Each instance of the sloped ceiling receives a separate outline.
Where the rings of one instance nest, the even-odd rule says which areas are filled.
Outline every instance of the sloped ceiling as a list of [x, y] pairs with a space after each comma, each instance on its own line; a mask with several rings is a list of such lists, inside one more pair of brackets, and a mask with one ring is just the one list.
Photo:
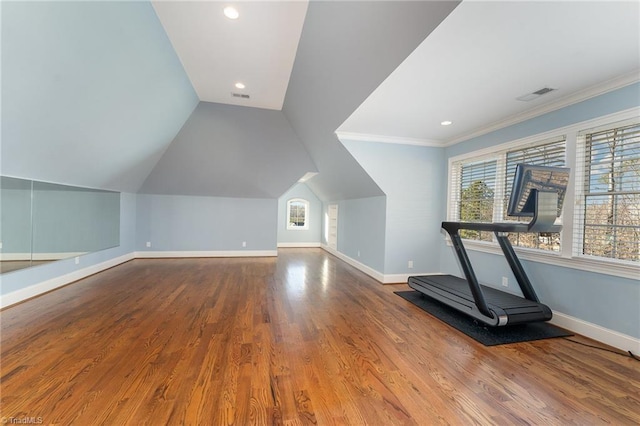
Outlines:
[[306, 184], [323, 200], [333, 200], [368, 197], [384, 194], [381, 190], [339, 141], [334, 132], [340, 125], [366, 98], [457, 5], [455, 1], [397, 2], [310, 2], [283, 109], [285, 115], [309, 152], [320, 173]]
[[[170, 1], [154, 0], [152, 3], [201, 101], [281, 110], [307, 9], [307, 1], [251, 1], [233, 2], [211, 1]], [[239, 19], [228, 19], [222, 12], [231, 3], [239, 13]], [[249, 98], [233, 97], [232, 93], [244, 94]], [[238, 82], [243, 82], [246, 86], [241, 89], [234, 86]]]
[[[534, 116], [538, 108], [546, 109], [553, 104], [561, 105], [567, 99], [604, 82], [607, 90], [640, 80], [640, 1], [464, 1], [442, 23], [358, 108], [338, 130], [342, 133], [369, 135], [369, 140], [392, 139], [434, 145], [448, 145], [486, 131], [488, 127], [517, 119], [519, 115]], [[545, 87], [552, 87], [554, 91], [529, 101], [516, 99]], [[444, 120], [453, 121], [449, 126], [439, 125]]]
[[[312, 2], [301, 9], [300, 2], [286, 3], [238, 2], [241, 17], [234, 23], [222, 17], [223, 4], [203, 5], [153, 3], [202, 100], [209, 93], [224, 93], [231, 89], [233, 72], [239, 75], [252, 75], [255, 80], [245, 81], [250, 88], [269, 81], [269, 75], [245, 74], [250, 67], [269, 70], [274, 63], [254, 53], [254, 45], [263, 45], [266, 38], [278, 40], [281, 34], [299, 31], [297, 24], [283, 30], [284, 23], [270, 22], [265, 7], [285, 11], [293, 9], [294, 17], [306, 8], [306, 15], [287, 89], [281, 116], [268, 115], [266, 110], [233, 108], [221, 104], [201, 103], [143, 185], [141, 192], [246, 197], [279, 197], [306, 172], [320, 172], [308, 184], [321, 199], [330, 200], [376, 196], [384, 194], [335, 136], [335, 130], [360, 104], [445, 17], [458, 3], [450, 1], [406, 2]], [[277, 117], [279, 124], [291, 124], [288, 137], [270, 133]], [[242, 104], [253, 108], [262, 104], [251, 98]], [[231, 104], [237, 104], [225, 96], [212, 99]], [[214, 72], [221, 67], [228, 68], [223, 72]], [[220, 43], [212, 45], [214, 39], [220, 39]], [[281, 133], [286, 133], [283, 126], [278, 128]]]
[[317, 170], [281, 111], [201, 102], [192, 114], [142, 186], [140, 192], [146, 193], [254, 198], [278, 198], [306, 173]]
[[133, 192], [137, 190], [197, 104], [198, 99], [151, 5], [143, 2], [2, 2], [2, 113], [1, 172], [5, 175], [83, 186]]

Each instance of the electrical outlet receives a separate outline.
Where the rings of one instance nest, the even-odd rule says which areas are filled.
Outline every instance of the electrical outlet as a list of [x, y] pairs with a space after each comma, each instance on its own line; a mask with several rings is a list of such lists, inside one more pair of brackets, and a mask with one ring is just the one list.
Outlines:
[[411, 269], [412, 269], [414, 265], [412, 260], [409, 260], [408, 263], [408, 268]]
[[243, 241], [242, 243], [242, 247], [246, 247], [247, 245], [246, 241]]
[[149, 247], [147, 248], [151, 247], [151, 242], [146, 242], [146, 247]]
[[507, 287], [508, 287], [508, 278], [503, 276], [502, 279], [502, 286]]
[[360, 257], [361, 253], [360, 255], [360, 251], [357, 252], [357, 257]]
[[79, 264], [80, 260], [79, 257], [75, 257], [75, 263], [76, 265]]

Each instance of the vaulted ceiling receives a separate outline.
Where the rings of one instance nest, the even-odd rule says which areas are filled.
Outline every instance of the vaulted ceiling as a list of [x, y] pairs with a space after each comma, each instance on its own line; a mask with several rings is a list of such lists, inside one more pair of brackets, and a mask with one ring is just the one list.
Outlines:
[[[307, 10], [307, 1], [240, 2], [234, 5], [239, 14], [238, 19], [228, 19], [222, 11], [232, 2], [200, 1], [155, 1], [152, 4], [176, 51], [201, 101], [281, 110], [284, 100]], [[246, 87], [239, 89], [234, 85], [243, 81]], [[248, 98], [234, 97], [234, 93], [248, 96]]]
[[[353, 113], [339, 128], [339, 132], [359, 135], [378, 140], [394, 139], [412, 143], [438, 146], [454, 143], [505, 125], [578, 100], [637, 81], [640, 77], [640, 1], [463, 1]], [[542, 96], [531, 96], [523, 100], [517, 99], [544, 88], [555, 89]], [[446, 120], [453, 124], [445, 126], [439, 124]]]
[[[307, 184], [324, 200], [377, 196], [383, 193], [337, 138], [334, 131], [356, 138], [442, 146], [593, 94], [637, 81], [640, 64], [640, 4], [636, 2], [459, 2], [445, 1], [386, 1], [199, 2], [183, 1], [125, 2], [2, 2], [2, 174], [86, 186], [134, 192], [247, 197], [277, 197], [307, 172], [320, 172]], [[528, 102], [515, 99], [544, 87], [558, 89]], [[239, 12], [238, 20], [229, 20], [221, 12], [232, 2]], [[440, 126], [442, 120], [454, 121], [449, 127]]]
[[[466, 138], [491, 126], [531, 114], [607, 82], [605, 90], [637, 81], [640, 68], [640, 3], [631, 1], [483, 1], [467, 0], [457, 5], [450, 2], [446, 18], [438, 14], [439, 4], [430, 5], [415, 24], [408, 20], [403, 23], [401, 33], [407, 32], [415, 26], [429, 28], [436, 20], [437, 28], [429, 30], [417, 46], [350, 114], [336, 129], [340, 133], [382, 140], [396, 139], [404, 142], [431, 145], [446, 145]], [[156, 1], [154, 6], [202, 101], [260, 107], [265, 87], [278, 87], [281, 91], [274, 108], [281, 109], [289, 78], [299, 36], [305, 20], [307, 1], [257, 3], [241, 1], [235, 5], [240, 15], [236, 20], [226, 19], [222, 12], [227, 3], [206, 2], [184, 3]], [[323, 25], [339, 26], [341, 22], [350, 23], [352, 31], [316, 33], [313, 46], [299, 46], [297, 59], [309, 52], [322, 59], [313, 64], [323, 70], [332, 69], [331, 88], [341, 84], [340, 69], [327, 59], [352, 42], [357, 26], [385, 7], [378, 5], [357, 6], [359, 15], [350, 15], [350, 1], [324, 6], [334, 13]], [[396, 2], [375, 19], [397, 27], [408, 5]], [[350, 47], [363, 56], [369, 47], [385, 45], [368, 32], [369, 43]], [[359, 83], [360, 76], [354, 76], [339, 89], [347, 97]], [[320, 8], [312, 0], [305, 25], [306, 34]], [[524, 102], [518, 98], [547, 87], [555, 90]], [[247, 93], [250, 99], [232, 98], [232, 92]], [[233, 84], [238, 81], [246, 83], [246, 89], [235, 89]], [[321, 43], [329, 37], [333, 39], [330, 49]], [[322, 76], [314, 75], [314, 82], [320, 85]], [[223, 78], [203, 78], [193, 76], [215, 75]], [[220, 93], [216, 98], [207, 97], [207, 93]], [[452, 121], [452, 125], [442, 126], [444, 120]], [[312, 86], [295, 89], [309, 91]], [[211, 40], [226, 40], [214, 45]]]

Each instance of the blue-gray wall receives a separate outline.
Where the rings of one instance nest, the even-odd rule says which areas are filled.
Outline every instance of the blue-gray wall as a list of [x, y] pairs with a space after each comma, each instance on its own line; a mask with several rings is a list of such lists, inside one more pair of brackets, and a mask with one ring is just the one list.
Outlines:
[[[446, 200], [446, 163], [443, 149], [417, 146], [342, 140], [342, 142], [378, 185], [386, 193], [386, 206], [385, 249], [384, 269], [378, 270], [385, 274], [418, 273], [431, 273], [439, 271], [440, 222], [444, 219], [442, 213]], [[382, 229], [374, 228], [369, 231], [378, 234]], [[413, 261], [413, 269], [408, 268], [408, 261]]]
[[[379, 272], [384, 272], [385, 250], [386, 205], [387, 201], [385, 196], [344, 200], [326, 203], [323, 207], [323, 217], [325, 216], [329, 204], [338, 204], [338, 226], [337, 251]], [[326, 223], [323, 219], [323, 231], [322, 240], [323, 244], [327, 244], [326, 235]]]
[[[552, 265], [531, 261], [522, 261], [541, 300], [555, 310], [580, 319], [640, 339], [640, 276], [636, 280]], [[452, 146], [446, 149], [446, 158], [537, 134], [631, 108], [640, 106], [640, 84], [636, 83], [558, 110]], [[501, 277], [508, 276], [513, 283], [513, 277], [502, 256], [469, 250], [479, 280], [487, 284], [500, 283]], [[460, 271], [451, 248], [445, 244], [444, 237], [441, 241], [441, 271], [461, 275]], [[447, 204], [442, 205], [444, 216]]]
[[[278, 199], [277, 241], [277, 243], [303, 243], [320, 244], [323, 219], [322, 208], [322, 203], [311, 189], [305, 183], [297, 183]], [[306, 199], [309, 203], [309, 211], [307, 217], [309, 227], [305, 230], [295, 229], [297, 230], [287, 230], [287, 202], [294, 198]]]
[[[277, 210], [277, 199], [255, 199], [191, 196], [137, 194], [137, 224], [136, 251], [233, 251], [276, 250], [277, 244], [276, 232]], [[151, 248], [146, 247], [146, 242], [151, 242]], [[246, 247], [242, 247], [242, 242], [246, 242]]]
[[2, 174], [43, 181], [135, 193], [199, 101], [150, 2], [19, 2], [2, 2], [1, 32], [2, 72], [1, 90], [2, 114], [2, 135], [1, 160]]

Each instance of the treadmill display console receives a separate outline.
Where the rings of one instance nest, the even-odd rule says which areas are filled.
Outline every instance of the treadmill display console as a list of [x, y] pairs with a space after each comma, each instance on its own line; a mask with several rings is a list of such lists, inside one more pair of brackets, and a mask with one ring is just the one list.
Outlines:
[[522, 164], [518, 164], [516, 168], [511, 195], [509, 202], [507, 213], [510, 216], [520, 216], [533, 217], [535, 214], [534, 190], [541, 192], [553, 192], [557, 194], [558, 200], [558, 205], [557, 216], [559, 216], [561, 211], [564, 198], [569, 179], [569, 169], [562, 167], [556, 167]]

